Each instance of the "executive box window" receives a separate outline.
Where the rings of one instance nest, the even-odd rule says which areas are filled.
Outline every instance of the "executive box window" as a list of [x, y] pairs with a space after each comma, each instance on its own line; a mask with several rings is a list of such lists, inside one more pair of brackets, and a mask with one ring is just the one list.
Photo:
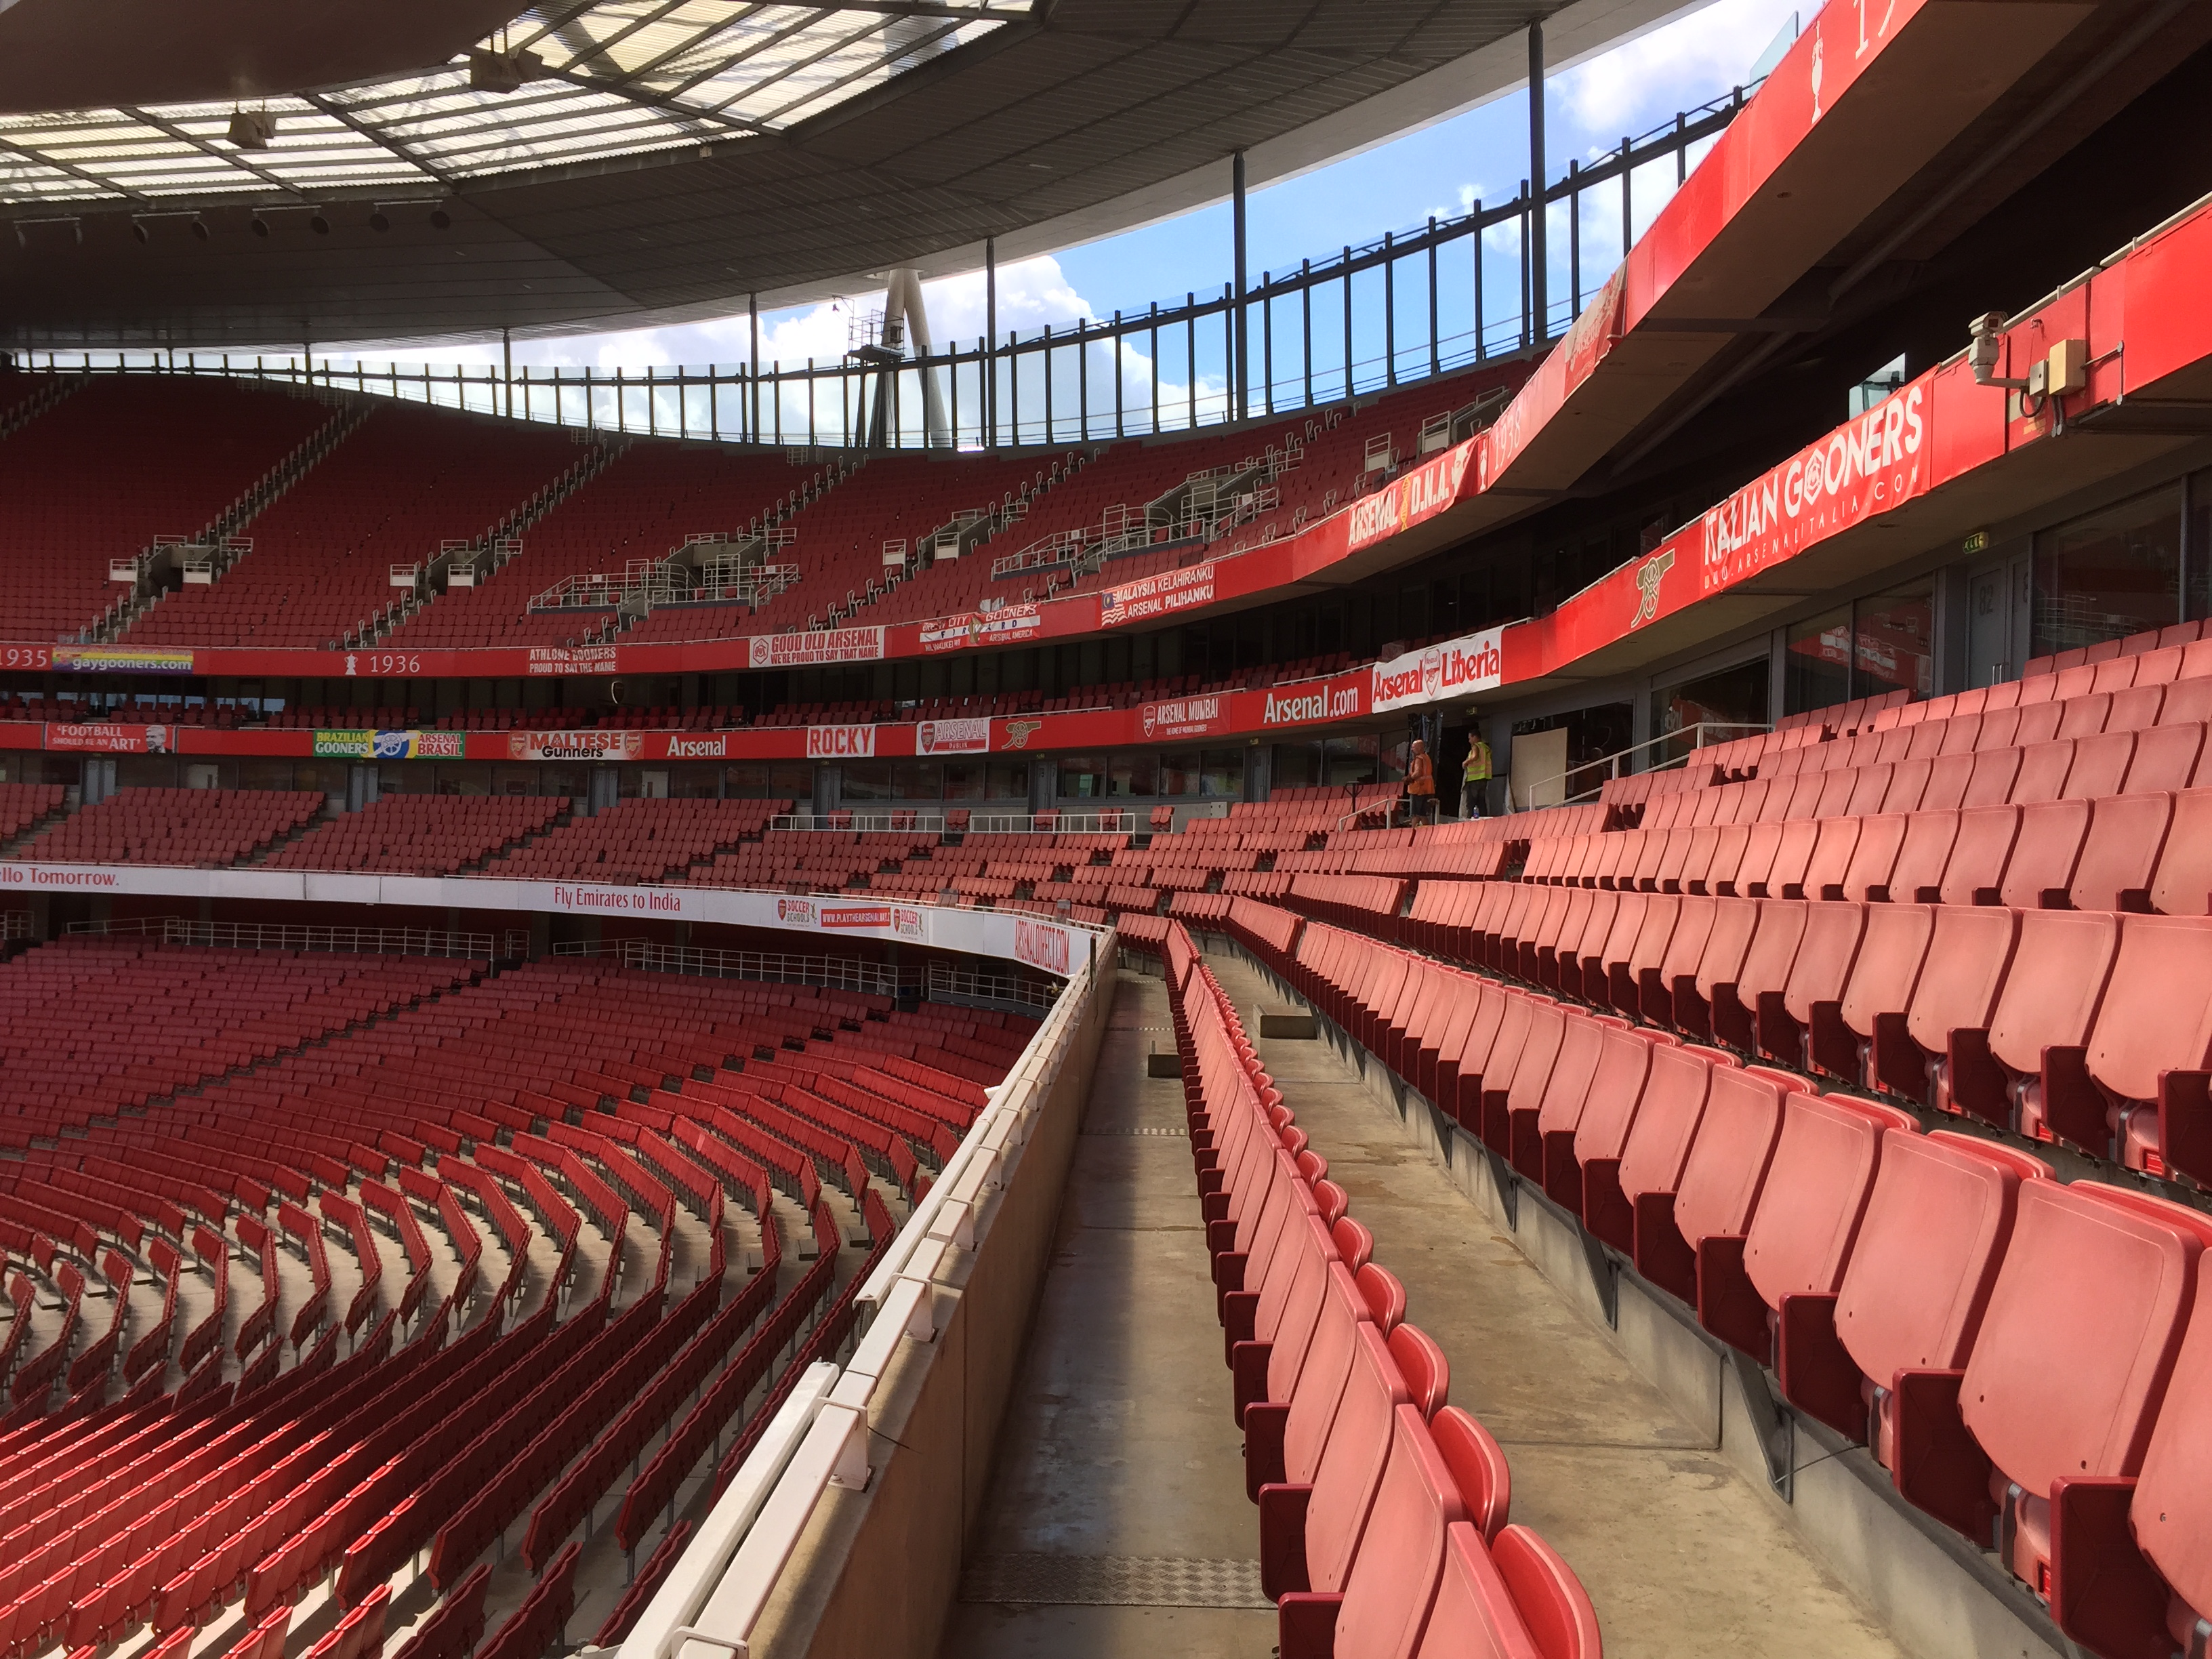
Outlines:
[[732, 763], [723, 768], [725, 793], [727, 798], [754, 799], [789, 799], [803, 803], [811, 802], [813, 795], [813, 773], [811, 766], [804, 763]]
[[1785, 649], [1784, 712], [1799, 713], [1905, 689], [1921, 698], [1933, 694], [1933, 584], [1923, 583], [1895, 592], [1862, 599], [1789, 629]]
[[[1764, 728], [1769, 722], [1770, 661], [1765, 655], [1736, 665], [1656, 690], [1651, 695], [1651, 730], [1655, 738], [1681, 732], [1686, 734], [1677, 741], [1656, 746], [1645, 763], [1646, 769], [1684, 758], [1693, 744], [1723, 741], [1749, 727]], [[1703, 724], [1720, 728], [1693, 738], [1689, 730]]]
[[2183, 486], [2179, 483], [2087, 514], [2035, 536], [2033, 557], [2033, 654], [2042, 656], [2164, 627], [2181, 620]]

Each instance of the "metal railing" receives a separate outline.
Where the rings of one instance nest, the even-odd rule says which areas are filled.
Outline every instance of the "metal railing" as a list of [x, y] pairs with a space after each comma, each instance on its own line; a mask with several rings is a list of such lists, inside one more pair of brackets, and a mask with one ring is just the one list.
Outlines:
[[1756, 82], [1687, 111], [1585, 165], [1577, 160], [1541, 188], [1548, 250], [1545, 316], [1528, 315], [1531, 192], [1524, 179], [1514, 197], [1301, 262], [1296, 271], [1264, 271], [1240, 299], [1230, 283], [1219, 293], [1001, 337], [884, 366], [872, 343], [828, 362], [623, 369], [404, 364], [278, 356], [25, 352], [18, 366], [71, 374], [125, 369], [223, 374], [400, 398], [581, 428], [811, 449], [865, 447], [876, 401], [889, 401], [884, 430], [890, 447], [928, 447], [923, 377], [936, 381], [954, 447], [984, 448], [1096, 441], [1282, 415], [1540, 349], [1565, 330], [1708, 145], [1742, 109]]
[[405, 928], [368, 928], [206, 921], [169, 916], [69, 922], [65, 931], [70, 936], [140, 937], [173, 945], [217, 948], [340, 953], [379, 953], [471, 958], [520, 957], [528, 955], [528, 935], [526, 930], [510, 929], [500, 934]]
[[858, 808], [775, 815], [769, 821], [770, 830], [797, 832], [878, 833], [929, 835], [959, 834], [1047, 834], [1130, 833], [1139, 828], [1139, 812], [1134, 809], [1113, 809], [1088, 812], [935, 809]]
[[918, 996], [922, 984], [921, 970], [852, 959], [784, 953], [672, 945], [635, 937], [614, 940], [561, 942], [552, 947], [555, 957], [612, 957], [627, 968], [684, 975], [811, 986], [893, 998]]
[[9, 911], [0, 914], [0, 941], [28, 939], [33, 932], [33, 913], [28, 911]]
[[1053, 1006], [1060, 994], [1058, 981], [1029, 979], [959, 968], [947, 963], [933, 961], [928, 966], [926, 982], [927, 994], [930, 1001], [960, 1003], [1041, 1014]]
[[[1680, 755], [1668, 755], [1640, 770], [1656, 772], [1686, 765], [1697, 748], [1705, 746], [1705, 733], [1720, 733], [1714, 742], [1771, 731], [1771, 723], [1750, 722], [1704, 721], [1663, 733], [1601, 757], [1572, 765], [1562, 773], [1530, 782], [1526, 792], [1532, 802], [1539, 791], [1553, 785], [1564, 786], [1567, 781], [1598, 769], [1606, 769], [1595, 787], [1563, 796], [1558, 802], [1546, 802], [1543, 805], [1570, 805], [1597, 798], [1606, 783], [1623, 777], [1622, 763], [1627, 757], [1664, 745], [1692, 742]], [[1521, 810], [1542, 810], [1540, 805]]]

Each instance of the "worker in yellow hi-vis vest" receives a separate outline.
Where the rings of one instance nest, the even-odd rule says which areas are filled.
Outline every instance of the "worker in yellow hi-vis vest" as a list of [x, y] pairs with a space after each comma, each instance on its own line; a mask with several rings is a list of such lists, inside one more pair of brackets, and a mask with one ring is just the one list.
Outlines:
[[1490, 747], [1477, 729], [1471, 731], [1469, 745], [1463, 767], [1462, 818], [1470, 819], [1482, 817], [1488, 785], [1493, 771], [1493, 757]]

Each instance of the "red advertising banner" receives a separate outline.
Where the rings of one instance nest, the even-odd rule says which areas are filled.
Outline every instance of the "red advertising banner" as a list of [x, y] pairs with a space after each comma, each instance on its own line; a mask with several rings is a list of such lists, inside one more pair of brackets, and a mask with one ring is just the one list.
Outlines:
[[638, 732], [588, 729], [562, 732], [519, 732], [504, 734], [505, 758], [520, 761], [592, 762], [633, 760], [643, 757], [643, 734]]
[[1138, 709], [1139, 738], [1145, 741], [1217, 735], [1234, 728], [1231, 714], [1232, 696], [1229, 694], [1205, 694], [1172, 700], [1146, 703]]
[[1192, 565], [1164, 571], [1102, 590], [1097, 598], [1099, 625], [1110, 628], [1212, 604], [1216, 597], [1217, 562], [1207, 560]]
[[879, 626], [752, 636], [747, 642], [746, 665], [757, 670], [877, 660], [885, 656], [885, 629]]

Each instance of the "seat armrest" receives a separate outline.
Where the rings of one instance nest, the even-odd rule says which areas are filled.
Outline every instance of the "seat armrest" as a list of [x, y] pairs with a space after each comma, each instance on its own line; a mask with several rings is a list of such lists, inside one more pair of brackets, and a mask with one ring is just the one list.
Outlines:
[[1334, 1641], [1337, 1616], [1343, 1598], [1339, 1595], [1300, 1591], [1285, 1594], [1278, 1600], [1279, 1629], [1278, 1659], [1334, 1659]]
[[1249, 1341], [1237, 1344], [1231, 1353], [1233, 1413], [1240, 1427], [1244, 1425], [1249, 1407], [1266, 1400], [1272, 1344]]
[[1869, 1438], [1868, 1413], [1862, 1391], [1863, 1376], [1839, 1340], [1835, 1325], [1836, 1294], [1802, 1292], [1784, 1295], [1778, 1317], [1777, 1369], [1784, 1396], [1790, 1404], [1859, 1443]]
[[1893, 1379], [1893, 1474], [1900, 1496], [1984, 1547], [1992, 1547], [1992, 1526], [1998, 1510], [1990, 1492], [1991, 1462], [1963, 1421], [1960, 1401], [1964, 1370], [1899, 1370]]
[[1700, 1240], [1695, 1248], [1696, 1300], [1700, 1326], [1762, 1364], [1770, 1363], [1773, 1344], [1766, 1305], [1748, 1277], [1745, 1263], [1747, 1239], [1744, 1236], [1711, 1236]]
[[1272, 1600], [1310, 1589], [1305, 1548], [1306, 1521], [1312, 1490], [1310, 1486], [1271, 1483], [1262, 1486], [1256, 1496], [1260, 1509], [1260, 1559], [1262, 1591]]
[[1255, 1401], [1246, 1406], [1243, 1427], [1245, 1433], [1244, 1449], [1247, 1496], [1256, 1504], [1261, 1487], [1281, 1481], [1285, 1474], [1284, 1445], [1289, 1406], [1287, 1402]]
[[2089, 1652], [2116, 1655], [2165, 1654], [2173, 1649], [2166, 1618], [2171, 1591], [2162, 1576], [2142, 1554], [2129, 1519], [2136, 1481], [2124, 1477], [2062, 1477], [2052, 1484], [2051, 1504], [2050, 1609], [2061, 1631]]

